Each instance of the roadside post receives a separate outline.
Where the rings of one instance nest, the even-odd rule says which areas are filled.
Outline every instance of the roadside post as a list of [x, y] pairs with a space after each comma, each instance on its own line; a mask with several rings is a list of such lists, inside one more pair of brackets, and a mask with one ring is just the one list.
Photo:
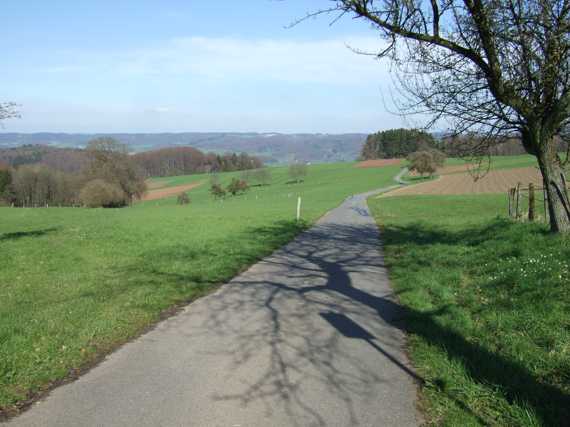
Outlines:
[[301, 210], [301, 198], [299, 195], [297, 202], [297, 211], [296, 218], [298, 222], [300, 220]]

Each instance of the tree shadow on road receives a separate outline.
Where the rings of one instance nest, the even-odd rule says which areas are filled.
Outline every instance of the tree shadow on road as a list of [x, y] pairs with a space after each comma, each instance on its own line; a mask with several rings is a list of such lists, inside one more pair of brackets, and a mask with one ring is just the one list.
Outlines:
[[[508, 359], [468, 340], [457, 332], [441, 325], [437, 318], [445, 314], [445, 307], [433, 312], [423, 312], [401, 306], [393, 294], [354, 286], [352, 278], [355, 274], [372, 274], [379, 283], [387, 279], [382, 257], [378, 257], [379, 242], [376, 227], [367, 225], [355, 226], [334, 224], [315, 227], [265, 261], [272, 273], [267, 277], [249, 276], [232, 281], [224, 291], [209, 300], [209, 316], [204, 327], [205, 333], [236, 336], [238, 345], [227, 350], [232, 356], [235, 370], [246, 364], [263, 348], [269, 348], [267, 367], [246, 383], [240, 393], [216, 396], [216, 399], [237, 400], [246, 405], [254, 401], [263, 401], [269, 413], [276, 399], [288, 414], [293, 425], [325, 425], [325, 414], [310, 405], [303, 391], [303, 384], [310, 379], [319, 383], [330, 395], [343, 402], [352, 424], [358, 423], [354, 399], [366, 399], [374, 383], [385, 381], [381, 372], [371, 372], [352, 359], [353, 355], [339, 344], [339, 336], [347, 335], [346, 324], [365, 332], [351, 337], [373, 344], [381, 357], [385, 357], [400, 368], [403, 374], [412, 378], [424, 387], [432, 387], [444, 392], [459, 406], [468, 411], [482, 424], [493, 423], [489, 416], [469, 406], [460, 393], [446, 389], [446, 384], [435, 377], [426, 382], [399, 356], [400, 346], [397, 337], [374, 325], [391, 325], [395, 330], [419, 336], [446, 353], [449, 358], [463, 365], [473, 379], [483, 384], [491, 384], [502, 391], [509, 401], [521, 402], [531, 408], [546, 425], [561, 425], [570, 415], [570, 397], [559, 389], [543, 382], [516, 360]], [[399, 239], [421, 239], [427, 244], [435, 237], [450, 243], [466, 238], [461, 235], [449, 234], [434, 236], [424, 229], [400, 229]], [[249, 235], [269, 239], [291, 225], [282, 223], [252, 230]], [[304, 327], [295, 329], [291, 327], [291, 318]], [[323, 322], [328, 323], [328, 330], [323, 328]], [[240, 313], [237, 323], [235, 313]], [[471, 243], [478, 244], [477, 237]]]

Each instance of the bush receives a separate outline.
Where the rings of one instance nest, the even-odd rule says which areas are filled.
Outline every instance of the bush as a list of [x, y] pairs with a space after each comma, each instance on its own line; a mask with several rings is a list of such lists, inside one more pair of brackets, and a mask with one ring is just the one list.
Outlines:
[[181, 192], [177, 197], [177, 204], [181, 205], [185, 205], [190, 203], [190, 198], [186, 192]]
[[210, 188], [210, 192], [214, 198], [218, 198], [217, 199], [225, 197], [226, 193], [226, 192], [219, 183], [213, 183]]
[[246, 181], [241, 179], [233, 178], [231, 182], [228, 186], [227, 188], [227, 192], [228, 192], [234, 196], [238, 194], [245, 193], [248, 189], [249, 191], [249, 186], [247, 182]]
[[91, 208], [102, 207], [108, 208], [117, 207], [122, 207], [128, 205], [128, 197], [118, 185], [109, 183], [101, 179], [95, 179], [87, 183], [80, 192], [79, 198], [83, 205]]

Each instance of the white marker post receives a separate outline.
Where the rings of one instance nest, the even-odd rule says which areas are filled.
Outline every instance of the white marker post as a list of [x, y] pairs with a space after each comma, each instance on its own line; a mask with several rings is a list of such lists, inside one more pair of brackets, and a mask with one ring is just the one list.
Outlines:
[[300, 220], [301, 208], [301, 198], [299, 195], [297, 203], [297, 215], [296, 217], [298, 222]]

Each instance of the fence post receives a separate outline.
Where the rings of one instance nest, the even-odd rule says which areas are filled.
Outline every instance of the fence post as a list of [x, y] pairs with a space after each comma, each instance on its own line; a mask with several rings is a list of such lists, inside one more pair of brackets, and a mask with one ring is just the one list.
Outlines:
[[514, 190], [513, 188], [509, 188], [507, 193], [508, 199], [508, 212], [509, 218], [512, 218], [513, 216], [513, 198]]
[[529, 183], [529, 190], [528, 188], [529, 194], [529, 203], [528, 216], [528, 220], [531, 222], [535, 220], [535, 190], [534, 185], [533, 183]]
[[516, 187], [516, 218], [517, 220], [521, 218], [521, 208], [520, 191], [521, 183], [518, 183]]

